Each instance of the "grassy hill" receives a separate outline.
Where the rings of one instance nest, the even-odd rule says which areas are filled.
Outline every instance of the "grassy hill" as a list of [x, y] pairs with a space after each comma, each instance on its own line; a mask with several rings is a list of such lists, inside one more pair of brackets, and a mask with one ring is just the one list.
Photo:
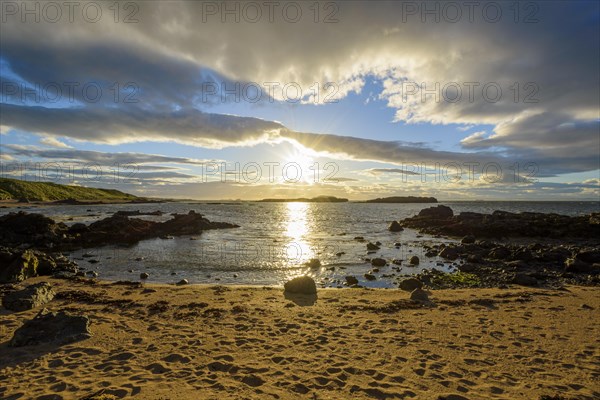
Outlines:
[[139, 199], [137, 196], [132, 195], [116, 190], [63, 185], [49, 182], [31, 182], [5, 178], [0, 178], [0, 200], [15, 200], [26, 199], [32, 201], [52, 201], [72, 199], [83, 201], [129, 201]]

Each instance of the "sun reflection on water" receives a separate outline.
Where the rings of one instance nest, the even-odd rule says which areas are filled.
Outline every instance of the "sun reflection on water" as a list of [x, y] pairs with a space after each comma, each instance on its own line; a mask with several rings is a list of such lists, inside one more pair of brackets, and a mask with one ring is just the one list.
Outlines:
[[298, 267], [315, 256], [315, 255], [308, 241], [308, 236], [310, 232], [309, 222], [309, 212], [310, 204], [301, 202], [289, 202], [287, 205], [287, 217], [286, 222], [287, 226], [285, 232], [287, 239], [287, 258], [289, 264]]

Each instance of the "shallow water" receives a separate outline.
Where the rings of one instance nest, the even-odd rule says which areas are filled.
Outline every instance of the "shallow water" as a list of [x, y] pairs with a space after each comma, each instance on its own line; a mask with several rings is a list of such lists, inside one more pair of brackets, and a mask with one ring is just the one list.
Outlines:
[[[226, 204], [190, 203], [74, 206], [24, 207], [24, 211], [39, 212], [69, 224], [77, 222], [89, 223], [106, 217], [118, 210], [163, 211], [162, 217], [140, 217], [156, 220], [167, 220], [173, 212], [186, 213], [191, 209], [198, 211], [212, 221], [232, 222], [242, 226], [236, 229], [207, 231], [195, 237], [184, 236], [173, 239], [153, 239], [143, 241], [131, 247], [106, 247], [77, 251], [69, 255], [85, 269], [97, 271], [102, 279], [115, 280], [137, 280], [141, 271], [150, 274], [149, 282], [173, 283], [185, 277], [190, 283], [205, 283], [279, 285], [295, 276], [308, 273], [325, 286], [338, 286], [346, 275], [355, 275], [363, 285], [371, 287], [395, 287], [394, 278], [382, 276], [394, 273], [409, 275], [431, 267], [446, 271], [455, 270], [451, 264], [436, 257], [424, 257], [423, 244], [451, 242], [451, 239], [421, 235], [410, 229], [394, 234], [387, 230], [390, 221], [412, 216], [432, 204], [300, 203], [265, 203], [243, 202]], [[488, 213], [495, 210], [545, 212], [551, 212], [568, 215], [579, 215], [600, 211], [600, 202], [450, 202], [446, 204], [456, 212], [469, 211]], [[362, 276], [373, 269], [365, 258], [378, 257], [405, 260], [416, 254], [421, 260], [419, 267], [408, 267], [405, 262], [399, 271], [392, 270], [393, 264], [380, 268], [375, 281], [366, 281]], [[353, 239], [362, 235], [368, 242], [382, 241], [381, 249], [374, 254], [367, 255], [366, 244]], [[321, 268], [308, 268], [304, 264], [312, 258], [318, 258], [322, 264]], [[394, 245], [397, 241], [402, 244], [398, 249]], [[2, 214], [11, 209], [1, 209]], [[89, 260], [98, 260], [94, 265]]]

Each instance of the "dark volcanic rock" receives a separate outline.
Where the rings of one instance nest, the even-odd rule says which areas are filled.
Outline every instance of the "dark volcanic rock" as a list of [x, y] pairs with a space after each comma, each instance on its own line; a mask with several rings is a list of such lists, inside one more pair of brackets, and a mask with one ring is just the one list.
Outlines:
[[[54, 248], [71, 249], [90, 247], [112, 244], [132, 244], [142, 240], [156, 237], [167, 236], [196, 235], [205, 230], [215, 229], [234, 228], [238, 225], [221, 222], [212, 222], [193, 210], [186, 214], [173, 214], [173, 218], [165, 222], [157, 222], [128, 217], [129, 212], [117, 212], [112, 216], [93, 223], [88, 226], [81, 224], [75, 224], [70, 228], [62, 223], [56, 223], [51, 219], [39, 214], [31, 214], [23, 212], [13, 213], [0, 217], [0, 242], [8, 246], [15, 247], [25, 244], [33, 248], [44, 249]], [[151, 215], [159, 215], [155, 211]]]
[[377, 245], [370, 242], [368, 243], [367, 244], [367, 250], [370, 251], [375, 251], [380, 249], [381, 248]]
[[355, 285], [358, 284], [358, 279], [356, 277], [352, 276], [346, 276], [345, 279], [347, 284], [351, 286], [351, 285]]
[[41, 282], [27, 287], [24, 289], [6, 294], [2, 300], [2, 304], [6, 309], [14, 311], [25, 311], [42, 305], [50, 301], [54, 298], [55, 294], [50, 284], [45, 282]]
[[399, 288], [402, 290], [409, 291], [414, 291], [415, 289], [419, 289], [423, 287], [423, 283], [419, 280], [415, 278], [410, 278], [402, 280], [399, 284]]
[[538, 282], [536, 278], [532, 276], [526, 274], [518, 273], [520, 274], [516, 274], [513, 280], [513, 283], [518, 285], [529, 286], [537, 286]]
[[510, 257], [511, 255], [511, 251], [505, 247], [503, 246], [499, 246], [495, 248], [489, 253], [489, 258], [491, 259], [500, 260], [504, 260]]
[[394, 221], [389, 225], [388, 230], [392, 232], [399, 232], [404, 230], [398, 221]]
[[451, 247], [445, 247], [439, 254], [440, 257], [450, 260], [456, 260], [459, 256], [458, 252], [455, 248]]
[[423, 218], [446, 219], [453, 217], [453, 212], [451, 208], [443, 205], [439, 205], [435, 207], [431, 207], [424, 209], [419, 212], [418, 217]]
[[409, 260], [409, 264], [413, 266], [418, 265], [419, 265], [420, 261], [418, 256], [412, 256]]
[[464, 236], [461, 241], [461, 244], [471, 244], [475, 243], [475, 237], [472, 235], [466, 235], [468, 236]]
[[365, 279], [369, 280], [370, 281], [376, 280], [376, 276], [372, 274], [368, 273], [367, 273], [365, 274], [364, 275]]
[[316, 294], [317, 292], [315, 281], [311, 278], [307, 276], [303, 276], [301, 277], [297, 277], [289, 281], [284, 284], [284, 289], [286, 292], [304, 294]]
[[600, 237], [600, 224], [596, 223], [596, 216], [567, 216], [550, 213], [533, 213], [529, 212], [515, 213], [503, 211], [495, 211], [491, 214], [484, 214], [469, 212], [463, 212], [458, 215], [453, 215], [452, 210], [445, 206], [439, 206], [422, 210], [418, 215], [400, 221], [402, 226], [416, 229], [431, 234], [437, 234], [455, 236], [463, 236], [470, 235], [489, 238], [515, 237], [580, 238], [584, 239]]
[[386, 260], [382, 258], [375, 258], [371, 260], [371, 264], [376, 267], [381, 267], [386, 265]]
[[419, 288], [417, 288], [411, 292], [410, 298], [414, 301], [424, 302], [428, 302], [429, 300], [428, 293], [423, 290]]
[[89, 329], [89, 319], [85, 316], [73, 315], [63, 311], [53, 312], [43, 309], [31, 320], [27, 321], [19, 328], [15, 332], [10, 342], [11, 346], [16, 347], [46, 343], [66, 344], [81, 340], [84, 340], [91, 337], [91, 333]]
[[61, 242], [68, 231], [68, 227], [63, 223], [57, 223], [53, 220], [40, 214], [32, 214], [21, 211], [16, 213], [10, 213], [0, 217], [0, 242], [6, 246], [16, 247], [25, 243], [35, 247], [52, 247]]

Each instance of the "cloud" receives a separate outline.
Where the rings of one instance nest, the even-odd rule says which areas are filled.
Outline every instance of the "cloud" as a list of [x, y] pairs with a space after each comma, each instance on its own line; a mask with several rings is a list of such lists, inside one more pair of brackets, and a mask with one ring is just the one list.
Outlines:
[[72, 148], [72, 146], [66, 145], [68, 144], [62, 142], [55, 138], [51, 137], [45, 137], [41, 139], [40, 138], [40, 143], [47, 146], [51, 147], [60, 148]]
[[50, 108], [38, 106], [28, 106], [3, 103], [0, 107], [3, 122], [19, 129], [40, 134], [69, 137], [73, 139], [98, 143], [114, 144], [147, 141], [169, 141], [211, 148], [220, 148], [226, 146], [252, 145], [266, 141], [283, 126], [279, 123], [250, 117], [240, 117], [231, 115], [206, 113], [195, 109], [186, 109], [170, 112], [154, 110], [146, 110], [131, 106], [114, 109], [108, 108]]
[[[116, 23], [108, 17], [93, 25], [77, 17], [75, 22], [24, 24], [16, 17], [1, 25], [2, 61], [15, 76], [2, 78], [31, 84], [69, 81], [97, 83], [105, 95], [97, 102], [90, 102], [78, 89], [75, 104], [21, 103], [10, 97], [0, 107], [2, 125], [43, 135], [112, 144], [146, 141], [169, 141], [204, 147], [250, 146], [259, 143], [290, 139], [316, 151], [333, 156], [397, 164], [404, 162], [534, 162], [544, 176], [598, 169], [598, 131], [600, 47], [597, 18], [600, 8], [598, 2], [541, 2], [537, 24], [515, 23], [507, 8], [499, 23], [485, 22], [478, 7], [475, 22], [469, 22], [464, 12], [460, 23], [423, 23], [418, 15], [405, 18], [402, 2], [380, 2], [376, 8], [365, 2], [340, 2], [337, 24], [316, 23], [307, 15], [295, 24], [283, 20], [280, 8], [273, 24], [264, 18], [258, 23], [222, 23], [219, 15], [204, 21], [204, 2], [139, 2], [138, 23]], [[398, 122], [435, 124], [494, 125], [491, 135], [469, 135], [461, 142], [463, 152], [441, 151], [404, 143], [369, 139], [368, 128], [362, 138], [293, 132], [274, 121], [207, 112], [212, 103], [204, 98], [206, 82], [278, 82], [280, 86], [296, 81], [306, 92], [316, 81], [321, 88], [328, 82], [336, 83], [339, 98], [362, 89], [366, 77], [375, 77], [384, 85], [379, 97], [388, 103]], [[109, 88], [116, 82], [122, 87], [133, 81], [139, 103], [123, 103], [124, 90], [120, 92], [119, 101], [115, 101]], [[486, 84], [497, 85], [503, 91], [499, 101], [490, 101], [482, 90]], [[449, 84], [463, 91], [459, 102], [445, 100], [443, 88]], [[417, 94], [407, 95], [408, 84], [417, 83]], [[466, 82], [475, 83], [472, 101], [467, 91]], [[425, 88], [439, 96], [421, 97]], [[281, 100], [283, 92], [276, 90], [272, 96]]]
[[373, 175], [378, 175], [384, 173], [400, 174], [405, 175], [420, 175], [420, 173], [414, 171], [402, 169], [394, 168], [373, 168], [365, 171]]
[[[31, 158], [51, 160], [71, 160], [84, 163], [91, 163], [105, 165], [110, 165], [119, 164], [123, 165], [134, 164], [167, 163], [197, 165], [201, 165], [221, 161], [212, 159], [208, 160], [196, 159], [180, 157], [174, 157], [152, 154], [124, 152], [116, 153], [71, 149], [67, 150], [51, 149], [40, 149], [35, 147], [18, 145], [2, 145], [2, 148], [8, 149], [13, 156], [27, 157]], [[166, 167], [158, 167], [154, 166], [153, 169]]]

